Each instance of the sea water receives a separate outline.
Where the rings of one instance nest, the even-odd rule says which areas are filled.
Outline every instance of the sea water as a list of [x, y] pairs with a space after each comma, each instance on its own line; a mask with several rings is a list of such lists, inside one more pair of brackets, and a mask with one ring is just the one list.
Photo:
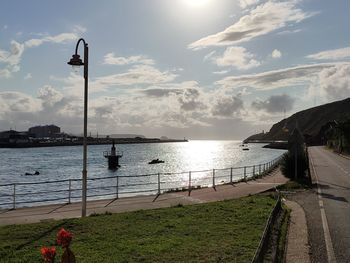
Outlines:
[[[121, 167], [115, 171], [109, 170], [107, 160], [103, 155], [104, 151], [110, 150], [111, 145], [98, 145], [88, 146], [88, 179], [109, 177], [114, 178], [119, 176], [119, 193], [123, 194], [123, 186], [125, 195], [134, 195], [143, 190], [151, 192], [157, 191], [158, 173], [162, 176], [161, 181], [162, 189], [185, 186], [188, 184], [188, 172], [192, 170], [192, 185], [210, 184], [211, 172], [196, 173], [195, 171], [230, 168], [256, 165], [268, 162], [281, 155], [286, 151], [263, 148], [264, 144], [248, 144], [249, 150], [244, 152], [240, 141], [218, 141], [192, 140], [188, 142], [164, 143], [129, 144], [117, 145], [117, 151], [124, 153], [119, 163]], [[0, 149], [0, 184], [42, 182], [81, 178], [82, 162], [82, 146], [67, 146], [61, 147], [25, 148], [21, 149]], [[60, 185], [54, 184], [21, 185], [17, 186], [16, 193], [20, 195], [15, 200], [24, 202], [29, 200], [54, 199], [53, 197], [68, 196], [68, 192], [49, 193], [58, 189], [68, 190], [68, 184], [65, 180]], [[110, 192], [111, 182], [107, 180], [94, 180], [88, 181], [88, 187], [93, 188], [97, 185], [107, 187], [104, 189], [93, 189], [89, 192], [91, 197], [100, 198], [99, 194], [102, 190]], [[11, 195], [13, 191], [13, 186], [0, 187], [0, 203], [12, 203], [12, 197], [8, 196], [1, 199], [1, 194]], [[72, 198], [78, 198], [81, 194], [81, 181], [73, 181], [70, 187], [77, 190], [71, 193]], [[164, 161], [164, 163], [154, 164], [147, 164], [152, 160], [157, 158]], [[25, 173], [33, 173], [39, 171], [40, 175], [26, 176]], [[34, 198], [30, 193], [43, 192]], [[147, 177], [134, 177], [138, 175], [147, 175], [153, 174]], [[31, 203], [23, 203], [24, 207]], [[113, 185], [117, 184], [113, 178]], [[150, 184], [147, 186], [141, 183]]]

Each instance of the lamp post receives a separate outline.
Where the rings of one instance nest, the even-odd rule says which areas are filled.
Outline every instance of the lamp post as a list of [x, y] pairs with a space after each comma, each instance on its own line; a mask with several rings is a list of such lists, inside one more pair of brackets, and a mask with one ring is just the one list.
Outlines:
[[[70, 60], [68, 64], [74, 67], [84, 66], [84, 120], [83, 153], [83, 161], [82, 182], [82, 217], [86, 217], [86, 211], [87, 189], [87, 115], [88, 109], [87, 111], [88, 103], [88, 45], [83, 38], [80, 38], [76, 45], [75, 53]], [[83, 62], [78, 54], [78, 49], [80, 42], [83, 42], [84, 48], [84, 60]]]

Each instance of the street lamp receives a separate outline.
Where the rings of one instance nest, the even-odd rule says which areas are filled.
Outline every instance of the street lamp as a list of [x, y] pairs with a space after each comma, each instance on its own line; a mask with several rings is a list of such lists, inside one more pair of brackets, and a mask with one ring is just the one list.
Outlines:
[[[88, 45], [82, 37], [77, 41], [75, 52], [69, 62], [66, 62], [74, 67], [84, 66], [84, 126], [83, 149], [83, 161], [82, 182], [82, 217], [86, 217], [86, 211], [87, 189], [87, 124], [88, 90]], [[84, 61], [82, 61], [80, 57], [77, 52], [78, 52], [78, 47], [81, 41], [84, 45]]]

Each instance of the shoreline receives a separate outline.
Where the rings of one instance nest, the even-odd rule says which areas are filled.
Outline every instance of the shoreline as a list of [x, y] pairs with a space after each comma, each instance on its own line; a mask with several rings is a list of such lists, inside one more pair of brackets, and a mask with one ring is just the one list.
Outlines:
[[[87, 145], [108, 145], [113, 143], [118, 144], [132, 144], [155, 143], [162, 143], [183, 142], [188, 142], [188, 140], [184, 140], [170, 139], [166, 140], [154, 139], [142, 139], [136, 138], [138, 139], [130, 138], [122, 138], [118, 139], [113, 139], [93, 140], [87, 141]], [[0, 143], [0, 148], [28, 148], [49, 147], [53, 147], [76, 146], [82, 146], [83, 142], [79, 140], [80, 141], [68, 142], [39, 142], [17, 143]]]

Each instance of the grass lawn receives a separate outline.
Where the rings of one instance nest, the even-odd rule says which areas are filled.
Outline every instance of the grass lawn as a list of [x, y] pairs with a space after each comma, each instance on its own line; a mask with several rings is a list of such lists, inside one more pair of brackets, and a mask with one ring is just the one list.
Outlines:
[[[274, 199], [268, 196], [251, 196], [244, 198], [213, 203], [184, 206], [124, 213], [120, 214], [92, 216], [82, 219], [73, 219], [22, 225], [15, 225], [0, 227], [0, 262], [41, 262], [40, 247], [56, 245], [55, 237], [59, 229], [63, 227], [73, 233], [72, 249], [76, 256], [77, 262], [209, 262], [250, 262], [257, 247], [268, 217], [275, 203]], [[57, 248], [56, 262], [60, 262], [62, 250]]]

